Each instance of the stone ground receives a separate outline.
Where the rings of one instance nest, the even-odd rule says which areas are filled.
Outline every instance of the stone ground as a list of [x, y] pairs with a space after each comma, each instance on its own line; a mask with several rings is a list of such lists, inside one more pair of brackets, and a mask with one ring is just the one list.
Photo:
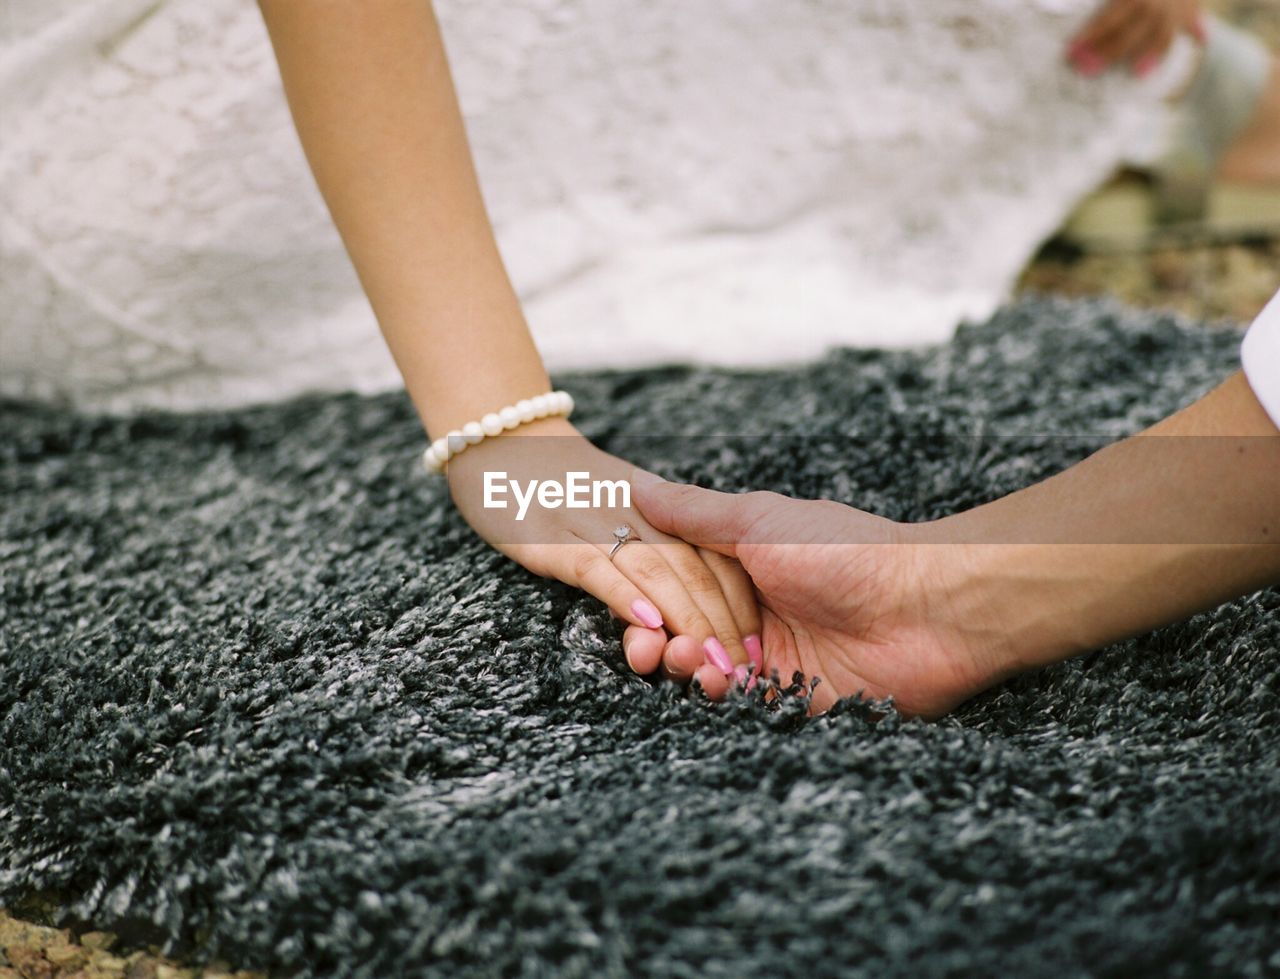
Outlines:
[[1171, 309], [1197, 320], [1244, 323], [1252, 319], [1280, 287], [1280, 239], [1262, 239], [1245, 243], [1207, 243], [1161, 246], [1148, 251], [1112, 254], [1080, 254], [1064, 244], [1050, 243], [1022, 275], [1018, 291], [1073, 296], [1110, 295], [1131, 306]]
[[198, 976], [208, 979], [260, 979], [261, 974], [224, 968], [212, 968], [197, 972], [151, 951], [114, 954], [111, 950], [117, 938], [112, 933], [91, 931], [75, 936], [70, 930], [44, 926], [20, 919], [0, 910], [0, 979], [193, 979]]
[[[1071, 296], [1110, 295], [1129, 305], [1172, 309], [1199, 320], [1243, 322], [1252, 318], [1280, 287], [1280, 239], [1261, 239], [1249, 242], [1168, 244], [1141, 251], [1112, 254], [1086, 254], [1058, 242], [1048, 245], [1021, 276], [1019, 292], [1033, 291]], [[37, 923], [47, 917], [34, 909], [24, 909], [20, 918], [0, 909], [0, 979], [229, 979], [257, 979], [262, 974], [216, 967], [197, 972], [159, 954], [157, 950], [114, 953], [115, 935], [91, 931], [78, 933]], [[1280, 0], [1220, 0], [1212, 5], [1280, 47]]]
[[[1084, 254], [1062, 243], [1050, 243], [1023, 274], [1018, 290], [1074, 296], [1110, 295], [1129, 305], [1172, 309], [1198, 320], [1247, 322], [1255, 316], [1280, 286], [1280, 239], [1262, 238], [1253, 241], [1228, 243], [1192, 242], [1160, 245], [1147, 250], [1106, 254]], [[1275, 49], [1280, 49], [1280, 0], [1212, 0], [1206, 5], [1257, 34]]]

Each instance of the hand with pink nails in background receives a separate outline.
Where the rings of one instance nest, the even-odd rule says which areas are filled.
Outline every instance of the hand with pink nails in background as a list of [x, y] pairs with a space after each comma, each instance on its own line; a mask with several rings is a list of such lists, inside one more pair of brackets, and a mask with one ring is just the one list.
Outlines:
[[1115, 64], [1126, 64], [1135, 76], [1144, 77], [1157, 67], [1178, 35], [1185, 32], [1203, 44], [1206, 36], [1201, 5], [1197, 0], [1108, 0], [1068, 44], [1067, 59], [1078, 72], [1088, 77], [1097, 77]]

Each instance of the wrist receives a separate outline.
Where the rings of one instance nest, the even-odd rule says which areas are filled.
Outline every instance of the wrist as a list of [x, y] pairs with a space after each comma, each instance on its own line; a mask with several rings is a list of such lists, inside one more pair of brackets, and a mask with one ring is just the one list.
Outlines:
[[948, 558], [944, 562], [948, 615], [979, 666], [987, 684], [1112, 644], [1198, 612], [1274, 579], [1279, 558], [1276, 549], [1226, 544], [1180, 543], [1048, 542], [1016, 538], [1012, 522], [998, 539], [976, 540], [968, 514], [959, 514], [920, 528]]
[[406, 387], [418, 408], [428, 439], [433, 443], [453, 431], [462, 431], [469, 422], [481, 422], [486, 415], [496, 414], [525, 402], [534, 402], [552, 392], [552, 384], [536, 359], [520, 358], [513, 363], [489, 365], [484, 371], [450, 370], [445, 364], [431, 363], [431, 369], [439, 373], [426, 383], [418, 379], [411, 385], [406, 371]]
[[568, 448], [584, 438], [565, 416], [551, 416], [526, 423], [471, 446], [448, 461], [445, 472], [453, 499], [461, 504], [463, 495], [477, 495], [487, 472], [521, 473], [523, 478], [544, 478], [557, 473], [563, 475], [563, 464], [559, 462]]
[[503, 459], [518, 455], [522, 457], [530, 451], [544, 451], [547, 456], [554, 456], [554, 441], [539, 442], [535, 448], [532, 443], [517, 442], [523, 439], [554, 439], [582, 437], [570, 420], [563, 415], [554, 415], [524, 423], [468, 447], [448, 460], [446, 472], [450, 474], [468, 472], [501, 463]]
[[957, 536], [967, 530], [957, 518], [947, 518], [927, 527], [936, 542], [934, 547], [945, 554], [942, 593], [959, 642], [968, 650], [985, 686], [1093, 649], [1136, 631], [1126, 616], [1133, 608], [1125, 562], [1109, 562], [1093, 552], [1108, 545], [958, 542]]
[[930, 590], [929, 607], [934, 626], [967, 665], [971, 690], [984, 689], [1017, 674], [1085, 650], [1089, 639], [1076, 633], [1080, 621], [1072, 619], [1065, 597], [1072, 594], [1072, 584], [1043, 545], [991, 544], [976, 540], [964, 513], [952, 517], [904, 527], [904, 541], [912, 546], [919, 568], [914, 579]]
[[572, 398], [566, 391], [558, 390], [543, 393], [502, 407], [471, 420], [433, 441], [423, 454], [423, 466], [433, 473], [443, 473], [447, 462], [465, 452], [470, 447], [546, 418], [568, 418], [574, 407]]

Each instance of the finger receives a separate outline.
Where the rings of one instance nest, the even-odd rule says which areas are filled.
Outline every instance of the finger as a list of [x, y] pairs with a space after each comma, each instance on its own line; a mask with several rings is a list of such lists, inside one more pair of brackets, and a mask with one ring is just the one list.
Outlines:
[[657, 670], [662, 663], [664, 650], [669, 640], [664, 629], [650, 629], [642, 626], [630, 625], [625, 629], [622, 641], [624, 655], [633, 672], [645, 677]]
[[704, 641], [704, 650], [711, 662], [731, 672], [733, 666], [747, 661], [743, 638], [719, 579], [702, 559], [698, 550], [683, 541], [664, 538], [654, 544], [679, 577], [690, 596], [711, 625], [713, 634]]
[[766, 607], [761, 609], [762, 629], [761, 635], [770, 637], [770, 659], [759, 671], [760, 675], [769, 682], [764, 693], [765, 703], [772, 703], [779, 698], [778, 686], [773, 682], [775, 675], [782, 683], [782, 666], [779, 651], [785, 649], [787, 645], [785, 637], [790, 634], [773, 611]]
[[[616, 552], [612, 566], [655, 604], [660, 611], [662, 620], [668, 632], [693, 636], [700, 645], [715, 634], [715, 629], [686, 587], [684, 580], [668, 562], [661, 550], [646, 540], [640, 539], [627, 544]], [[597, 551], [608, 562], [602, 551]]]
[[716, 579], [741, 635], [748, 662], [757, 673], [762, 665], [761, 636], [761, 617], [753, 583], [745, 570], [736, 560], [706, 549], [699, 549], [699, 555]]
[[713, 700], [721, 700], [727, 694], [733, 683], [732, 675], [727, 676], [711, 663], [705, 663], [695, 672], [695, 678], [706, 695]]
[[662, 656], [662, 672], [665, 677], [679, 683], [689, 683], [697, 670], [705, 664], [705, 655], [699, 643], [692, 636], [676, 635], [668, 642]]
[[1125, 60], [1142, 44], [1144, 40], [1154, 29], [1158, 29], [1158, 19], [1135, 12], [1104, 34], [1096, 38], [1089, 47], [1099, 57], [1108, 64]]
[[1191, 3], [1187, 12], [1186, 29], [1191, 36], [1201, 44], [1208, 43], [1208, 28], [1203, 12], [1199, 10], [1197, 4]]
[[1155, 70], [1163, 60], [1173, 42], [1174, 34], [1171, 28], [1165, 26], [1156, 34], [1147, 50], [1133, 60], [1133, 73], [1140, 78], [1145, 78]]
[[737, 544], [762, 515], [761, 498], [770, 494], [730, 494], [717, 492], [685, 484], [667, 482], [642, 470], [635, 470], [632, 479], [633, 502], [652, 525], [675, 538], [730, 556], [735, 556]]
[[1111, 0], [1078, 32], [1068, 46], [1068, 57], [1074, 61], [1080, 52], [1098, 52], [1098, 45], [1117, 31], [1123, 30], [1133, 19], [1135, 12], [1125, 0]]
[[658, 605], [641, 590], [634, 581], [617, 569], [600, 549], [591, 543], [580, 540], [578, 545], [557, 548], [557, 557], [552, 559], [550, 569], [553, 576], [566, 583], [580, 588], [602, 601], [621, 619], [633, 625], [649, 629], [661, 629], [665, 622]]
[[1116, 60], [1128, 62], [1136, 73], [1140, 65], [1144, 66], [1148, 72], [1158, 62], [1159, 54], [1158, 50], [1161, 37], [1165, 29], [1165, 21], [1158, 19], [1154, 19], [1141, 27], [1137, 27], [1129, 34], [1116, 55]]

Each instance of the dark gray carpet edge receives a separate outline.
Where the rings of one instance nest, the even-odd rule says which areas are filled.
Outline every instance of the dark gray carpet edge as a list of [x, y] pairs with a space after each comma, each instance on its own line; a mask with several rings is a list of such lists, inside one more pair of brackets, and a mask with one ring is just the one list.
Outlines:
[[[413, 475], [422, 437], [405, 397], [335, 395], [231, 412], [107, 419], [12, 403], [0, 408], [0, 903], [39, 891], [65, 896], [65, 918], [278, 973], [320, 976], [1259, 975], [1280, 973], [1280, 601], [1272, 590], [992, 690], [939, 723], [869, 719], [855, 704], [815, 721], [740, 699], [721, 705], [629, 675], [610, 618], [575, 590], [537, 580], [475, 539], [436, 485]], [[1100, 303], [1024, 300], [937, 349], [899, 353], [836, 351], [814, 365], [757, 373], [685, 368], [566, 376], [583, 428], [608, 448], [635, 434], [781, 431], [793, 440], [717, 439], [702, 456], [675, 440], [627, 444], [637, 463], [704, 485], [836, 498], [899, 519], [927, 518], [1003, 494], [1076, 460], [1080, 447], [1041, 433], [1125, 434], [1192, 400], [1237, 367], [1238, 334]], [[973, 447], [972, 432], [1023, 433]]]

